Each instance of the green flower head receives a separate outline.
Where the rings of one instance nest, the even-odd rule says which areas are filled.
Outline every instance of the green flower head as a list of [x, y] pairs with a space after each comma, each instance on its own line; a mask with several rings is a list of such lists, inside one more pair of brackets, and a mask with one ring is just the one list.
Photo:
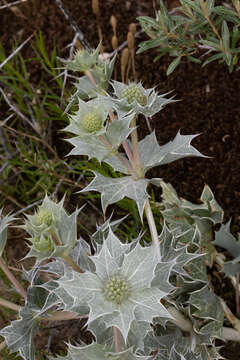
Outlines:
[[21, 226], [30, 234], [29, 240], [31, 241], [32, 245], [29, 252], [26, 257], [35, 257], [40, 261], [49, 258], [49, 256], [61, 256], [63, 253], [68, 254], [76, 244], [77, 240], [77, 217], [81, 209], [78, 209], [69, 216], [63, 207], [64, 197], [58, 203], [52, 200], [46, 195], [42, 203], [33, 215], [26, 214], [25, 224]]
[[123, 89], [123, 90], [121, 94], [121, 98], [123, 99], [125, 98], [130, 105], [135, 99], [139, 105], [140, 104], [142, 106], [146, 105], [147, 101], [147, 99], [142, 90], [137, 84], [133, 83], [132, 83]]
[[51, 226], [51, 225], [53, 221], [53, 216], [50, 210], [46, 208], [42, 207], [44, 208], [39, 208], [39, 210], [35, 215], [33, 220], [37, 226], [46, 225], [47, 227]]
[[130, 113], [135, 114], [142, 114], [146, 117], [151, 117], [158, 112], [167, 104], [176, 101], [171, 98], [167, 98], [164, 96], [168, 94], [158, 95], [153, 88], [147, 89], [144, 88], [141, 83], [131, 83], [127, 85], [117, 81], [113, 81], [112, 84], [114, 91], [115, 98], [111, 98], [114, 107], [120, 117]]
[[89, 71], [92, 67], [98, 63], [98, 57], [99, 55], [100, 43], [96, 50], [90, 51], [88, 51], [84, 49], [77, 50], [72, 60], [64, 60], [62, 61], [66, 64], [66, 68], [69, 70], [83, 72]]
[[53, 252], [54, 248], [54, 244], [52, 239], [49, 235], [49, 237], [42, 235], [41, 236], [30, 239], [32, 243], [33, 247], [33, 249], [41, 253], [47, 253], [49, 254]]
[[138, 244], [132, 248], [130, 244], [122, 244], [110, 229], [108, 236], [104, 242], [99, 253], [91, 258], [95, 266], [96, 270], [86, 272], [82, 274], [75, 272], [69, 274], [70, 278], [65, 273], [64, 277], [58, 280], [59, 286], [74, 299], [74, 307], [88, 306], [90, 310], [88, 320], [89, 324], [96, 321], [104, 322], [106, 327], [115, 326], [119, 328], [125, 341], [126, 341], [133, 320], [140, 321], [152, 322], [153, 317], [162, 317], [167, 318], [171, 316], [160, 302], [161, 298], [168, 294], [162, 290], [157, 286], [151, 286], [152, 282], [155, 276], [155, 269], [158, 262], [155, 249], [153, 246], [143, 248]]
[[79, 109], [74, 115], [69, 115], [70, 123], [64, 130], [72, 133], [82, 137], [99, 135], [105, 132], [106, 128], [105, 124], [108, 114], [109, 110], [109, 106], [104, 105], [97, 99], [91, 100], [87, 102], [82, 101], [79, 97], [78, 101], [78, 105]]

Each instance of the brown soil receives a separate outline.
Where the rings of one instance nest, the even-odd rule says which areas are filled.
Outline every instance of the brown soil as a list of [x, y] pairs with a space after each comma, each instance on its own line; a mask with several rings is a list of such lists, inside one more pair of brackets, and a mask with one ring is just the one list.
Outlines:
[[[180, 128], [182, 134], [202, 134], [192, 143], [203, 153], [210, 158], [193, 158], [181, 160], [153, 171], [150, 175], [161, 177], [172, 184], [180, 195], [192, 201], [197, 201], [206, 182], [215, 194], [217, 200], [226, 212], [227, 218], [232, 217], [235, 231], [240, 228], [240, 208], [239, 204], [240, 192], [240, 101], [240, 72], [229, 74], [226, 66], [213, 63], [202, 69], [198, 65], [186, 62], [180, 65], [170, 77], [166, 77], [166, 70], [170, 60], [167, 56], [157, 62], [153, 62], [157, 51], [150, 51], [136, 56], [136, 65], [138, 76], [146, 88], [156, 86], [160, 93], [167, 92], [173, 90], [180, 101], [168, 106], [160, 113], [151, 120], [151, 127], [155, 129], [160, 144], [164, 144], [175, 136]], [[58, 7], [56, 2], [52, 0], [28, 0], [14, 12], [10, 10], [2, 10], [0, 21], [0, 40], [6, 49], [10, 52], [16, 38], [21, 35], [22, 39], [26, 39], [35, 30], [41, 30], [45, 39], [46, 48], [50, 52], [56, 40], [61, 57], [67, 56], [65, 46], [72, 41], [74, 33], [71, 27]], [[119, 43], [125, 41], [128, 30], [128, 24], [136, 21], [136, 17], [140, 15], [154, 16], [152, 1], [148, 0], [131, 1], [127, 0], [100, 0], [101, 17], [100, 22], [104, 37], [103, 43], [105, 51], [112, 52], [111, 43], [112, 30], [109, 21], [111, 15], [115, 15], [118, 21], [117, 30]], [[91, 0], [64, 0], [63, 4], [68, 9], [83, 32], [87, 41], [93, 47], [98, 45], [96, 19], [91, 9]], [[239, 345], [234, 346], [230, 344], [222, 352], [228, 359], [235, 360], [239, 358]], [[32, 81], [37, 81], [42, 70], [37, 64], [30, 71]], [[140, 119], [140, 137], [145, 136], [148, 132], [145, 120]], [[32, 57], [32, 51], [31, 46], [26, 46], [22, 51], [23, 57]], [[141, 36], [137, 41], [141, 41], [145, 38]]]

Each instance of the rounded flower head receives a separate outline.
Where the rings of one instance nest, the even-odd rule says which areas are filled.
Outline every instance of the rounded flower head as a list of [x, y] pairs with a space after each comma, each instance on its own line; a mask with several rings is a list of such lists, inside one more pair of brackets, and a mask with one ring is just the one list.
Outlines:
[[40, 226], [44, 224], [45, 225], [48, 227], [51, 226], [52, 222], [53, 222], [53, 218], [52, 214], [50, 210], [45, 208], [40, 208], [38, 212], [35, 214], [34, 221], [35, 225]]
[[118, 327], [126, 343], [126, 341], [131, 325], [134, 320], [152, 322], [153, 317], [171, 317], [159, 300], [168, 294], [157, 287], [151, 285], [155, 276], [155, 269], [158, 263], [155, 248], [154, 246], [142, 248], [138, 243], [132, 249], [131, 244], [123, 244], [109, 229], [109, 233], [97, 255], [90, 257], [95, 266], [91, 271], [87, 270], [82, 274], [75, 272], [68, 275], [66, 273], [63, 278], [58, 280], [58, 284], [74, 299], [74, 306], [87, 305], [89, 309], [88, 323], [90, 324], [96, 320], [105, 323], [107, 327], [112, 326]]
[[70, 123], [64, 130], [72, 133], [82, 137], [90, 136], [95, 135], [93, 136], [99, 135], [105, 132], [106, 130], [105, 122], [108, 116], [109, 108], [101, 103], [98, 99], [91, 100], [87, 102], [82, 101], [79, 97], [78, 103], [79, 109], [74, 115], [70, 115]]
[[121, 98], [125, 98], [130, 105], [135, 100], [142, 106], [146, 105], [147, 101], [147, 99], [142, 90], [134, 83], [132, 83], [123, 89], [123, 90], [121, 94]]
[[166, 94], [159, 95], [155, 92], [154, 88], [146, 89], [143, 87], [141, 83], [131, 83], [127, 85], [121, 82], [113, 81], [112, 84], [114, 91], [115, 98], [111, 98], [114, 107], [120, 117], [130, 113], [135, 114], [142, 114], [146, 117], [151, 117], [158, 112], [167, 104], [176, 101], [165, 97]]
[[95, 112], [93, 108], [93, 111], [88, 113], [87, 114], [83, 116], [82, 125], [83, 128], [86, 132], [93, 133], [98, 131], [101, 130], [102, 126], [102, 120], [100, 116], [96, 110]]
[[66, 63], [66, 67], [68, 70], [84, 72], [90, 70], [98, 61], [99, 52], [100, 44], [95, 51], [88, 51], [84, 49], [78, 50], [75, 54], [72, 60], [63, 60], [64, 63]]
[[113, 303], [120, 304], [124, 302], [124, 300], [128, 299], [128, 298], [130, 294], [130, 285], [127, 280], [123, 277], [119, 275], [116, 275], [109, 278], [104, 287], [104, 295], [106, 300], [108, 301], [112, 301]]

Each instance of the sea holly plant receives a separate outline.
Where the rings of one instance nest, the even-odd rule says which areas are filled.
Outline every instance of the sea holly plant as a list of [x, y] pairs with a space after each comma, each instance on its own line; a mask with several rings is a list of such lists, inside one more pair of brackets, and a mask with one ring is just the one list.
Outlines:
[[[158, 178], [145, 177], [150, 169], [190, 156], [205, 157], [190, 143], [197, 135], [182, 135], [179, 131], [173, 140], [160, 147], [154, 131], [139, 142], [138, 137], [138, 116], [151, 117], [176, 100], [156, 93], [154, 89], [145, 89], [141, 83], [124, 84], [114, 81], [102, 86], [101, 79], [95, 76], [96, 66], [107, 69], [108, 65], [99, 62], [98, 50], [91, 52], [77, 53], [72, 61], [67, 61], [66, 65], [69, 70], [83, 73], [84, 81], [80, 75], [73, 101], [68, 107], [69, 123], [64, 131], [75, 135], [67, 139], [73, 147], [69, 155], [94, 158], [111, 166], [114, 177], [108, 177], [97, 171], [93, 172], [94, 178], [81, 192], [95, 191], [100, 193], [105, 220], [88, 239], [83, 239], [77, 231], [78, 218], [85, 209], [77, 209], [70, 215], [64, 208], [64, 197], [59, 203], [46, 195], [42, 203], [33, 214], [26, 214], [22, 227], [28, 234], [27, 241], [30, 249], [27, 256], [36, 259], [31, 269], [23, 269], [24, 280], [30, 283], [26, 291], [10, 271], [1, 256], [0, 266], [25, 301], [22, 307], [0, 298], [0, 305], [19, 311], [19, 318], [1, 330], [0, 335], [6, 339], [0, 347], [8, 346], [12, 352], [18, 351], [24, 360], [36, 360], [34, 342], [41, 322], [84, 318], [92, 338], [88, 343], [68, 344], [67, 354], [56, 358], [70, 360], [85, 359], [168, 360], [216, 360], [222, 358], [215, 344], [215, 339], [240, 341], [240, 323], [230, 312], [224, 300], [215, 295], [206, 270], [216, 263], [224, 270], [223, 264], [213, 242], [214, 236], [213, 226], [223, 223], [223, 211], [215, 199], [209, 187], [205, 186], [199, 204], [194, 204], [179, 197], [171, 185]], [[108, 205], [115, 204], [125, 197], [131, 199], [136, 205], [145, 231], [137, 236], [118, 231], [127, 219], [106, 218]], [[11, 214], [0, 219], [0, 255], [2, 256], [6, 243], [7, 225], [15, 220]], [[230, 249], [239, 247], [232, 239], [231, 246], [226, 246], [225, 234], [228, 226], [222, 225], [215, 239], [215, 244]], [[161, 187], [162, 191], [162, 203], [153, 202], [148, 192], [149, 185]], [[79, 91], [87, 76], [91, 87], [88, 97], [80, 97], [87, 87]], [[225, 316], [231, 319], [234, 328], [224, 326]], [[57, 357], [49, 354], [49, 360]], [[235, 274], [240, 270], [234, 267]]]

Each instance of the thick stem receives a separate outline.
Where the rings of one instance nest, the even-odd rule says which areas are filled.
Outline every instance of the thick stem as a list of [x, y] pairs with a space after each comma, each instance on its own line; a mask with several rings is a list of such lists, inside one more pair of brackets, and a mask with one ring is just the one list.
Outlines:
[[15, 277], [10, 270], [9, 270], [2, 257], [0, 257], [0, 267], [11, 282], [19, 293], [21, 294], [24, 299], [26, 299], [27, 295], [26, 292], [22, 286]]
[[[171, 305], [168, 309], [167, 307], [168, 312], [175, 318], [173, 319], [169, 319], [172, 323], [176, 324], [182, 331], [192, 333], [193, 331], [193, 327], [191, 321], [184, 316], [181, 312]], [[240, 336], [239, 332], [231, 328], [226, 327], [222, 327], [222, 333], [221, 335], [224, 340], [229, 341], [233, 341], [240, 342]]]
[[48, 317], [43, 319], [43, 320], [52, 321], [58, 321], [69, 320], [74, 319], [87, 317], [87, 315], [85, 316], [81, 316], [78, 314], [73, 312], [65, 311], [57, 311], [53, 313], [53, 314]]
[[172, 315], [174, 319], [169, 319], [169, 321], [177, 325], [182, 331], [187, 332], [193, 332], [193, 327], [191, 321], [185, 317], [184, 316], [182, 313], [173, 306], [171, 306], [167, 308], [168, 312]]
[[239, 332], [231, 328], [225, 327], [222, 328], [222, 333], [221, 335], [224, 340], [229, 341], [233, 341], [240, 342], [240, 336]]
[[120, 330], [116, 327], [113, 328], [114, 336], [114, 341], [115, 351], [116, 353], [121, 352], [121, 335]]
[[138, 136], [137, 132], [136, 125], [137, 116], [135, 115], [132, 120], [131, 123], [131, 127], [135, 128], [132, 132], [131, 134], [132, 146], [133, 151], [134, 167], [137, 174], [138, 178], [142, 178], [143, 176], [142, 171], [139, 154], [138, 143]]
[[2, 298], [0, 298], [0, 305], [4, 306], [5, 307], [13, 310], [19, 312], [21, 310], [21, 306], [18, 305]]
[[96, 85], [97, 85], [95, 80], [90, 70], [86, 70], [88, 71], [85, 71], [85, 75], [89, 77], [87, 78], [89, 78], [91, 82], [94, 86], [96, 89]]
[[134, 166], [134, 160], [133, 155], [129, 146], [126, 140], [125, 139], [122, 143], [122, 145], [129, 160], [132, 166], [133, 168]]
[[0, 351], [4, 349], [7, 345], [6, 341], [2, 341], [4, 342], [0, 343]]
[[224, 312], [227, 318], [231, 323], [234, 328], [238, 331], [240, 337], [240, 320], [233, 315], [233, 314], [225, 302], [221, 297], [220, 300], [220, 301]]
[[145, 214], [147, 218], [148, 224], [150, 231], [153, 243], [156, 249], [156, 253], [158, 258], [159, 263], [161, 260], [161, 256], [159, 242], [158, 235], [157, 231], [156, 226], [151, 208], [149, 201], [148, 199], [145, 206]]
[[[121, 162], [124, 166], [127, 170], [128, 168], [129, 173], [134, 175], [133, 173], [134, 171], [130, 164], [129, 163], [126, 158], [122, 157], [121, 154], [117, 153], [116, 155]], [[112, 147], [110, 143], [105, 139], [103, 135], [99, 135], [98, 137], [101, 142], [105, 145], [108, 150], [109, 148], [109, 151], [112, 151]]]
[[239, 285], [240, 275], [238, 274], [237, 273], [236, 280], [236, 288], [235, 286], [236, 294], [236, 311], [237, 315], [239, 315], [240, 309], [240, 298]]
[[83, 273], [83, 271], [72, 259], [69, 255], [63, 255], [62, 257], [72, 268], [72, 269], [76, 271], [76, 272]]

